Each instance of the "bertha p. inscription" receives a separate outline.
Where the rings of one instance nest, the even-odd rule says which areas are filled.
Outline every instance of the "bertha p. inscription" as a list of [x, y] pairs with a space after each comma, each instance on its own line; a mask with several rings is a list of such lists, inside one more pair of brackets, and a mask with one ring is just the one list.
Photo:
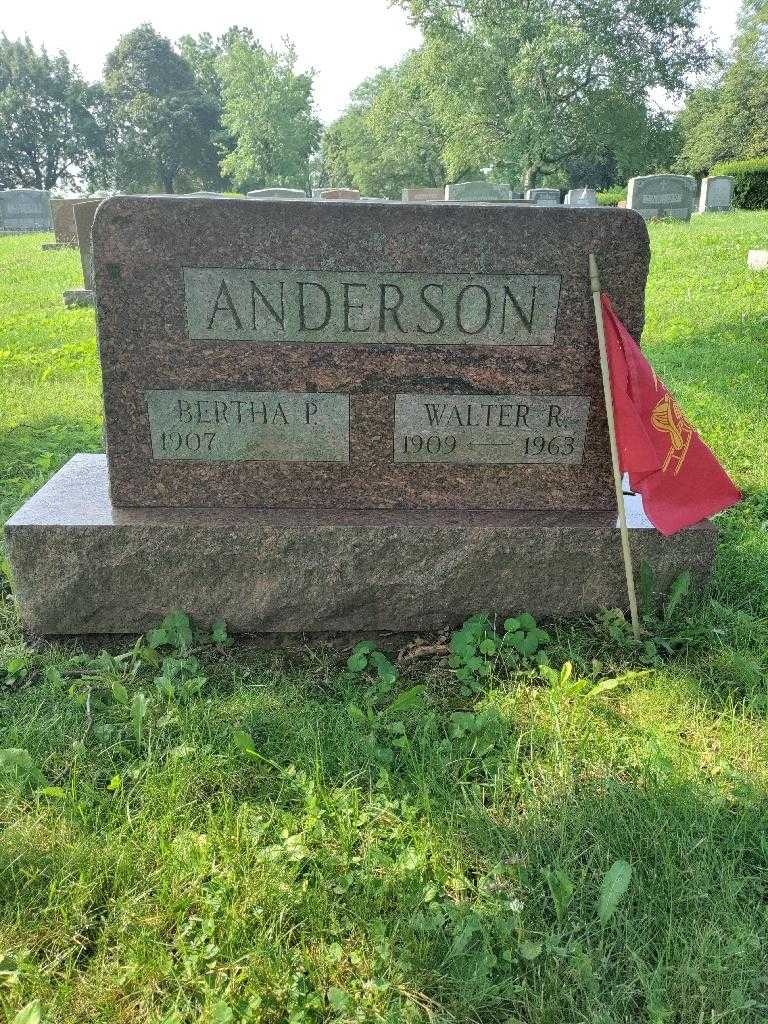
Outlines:
[[145, 391], [154, 460], [222, 461], [349, 462], [349, 395], [327, 393], [256, 392], [165, 390]]
[[195, 268], [184, 268], [185, 306], [189, 339], [201, 341], [285, 342], [296, 343], [446, 345], [516, 345], [537, 346], [554, 344], [561, 284], [557, 275], [454, 274], [391, 273]]
[[589, 398], [580, 396], [506, 395], [397, 395], [395, 399], [394, 432], [394, 462], [399, 463], [550, 464], [582, 464], [586, 429], [589, 410]]

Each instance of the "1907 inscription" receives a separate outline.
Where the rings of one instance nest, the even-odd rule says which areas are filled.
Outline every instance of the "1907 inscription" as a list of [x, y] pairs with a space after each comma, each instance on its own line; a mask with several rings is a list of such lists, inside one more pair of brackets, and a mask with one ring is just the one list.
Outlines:
[[590, 399], [581, 396], [505, 395], [397, 395], [395, 399], [394, 422], [394, 462], [399, 463], [470, 463], [490, 465], [527, 463], [532, 464], [578, 464], [582, 463]]
[[349, 395], [316, 393], [154, 390], [145, 392], [154, 458], [204, 462], [235, 461], [349, 462]]
[[184, 268], [184, 281], [187, 324], [190, 339], [269, 343], [284, 342], [297, 343], [447, 345], [554, 345], [562, 279], [555, 275], [381, 273], [211, 268]]

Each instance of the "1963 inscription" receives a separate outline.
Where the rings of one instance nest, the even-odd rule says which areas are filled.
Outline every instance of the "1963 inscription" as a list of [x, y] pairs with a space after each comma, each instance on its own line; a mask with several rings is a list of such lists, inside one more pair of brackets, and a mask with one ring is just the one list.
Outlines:
[[145, 392], [154, 458], [206, 462], [231, 461], [349, 462], [349, 396], [340, 394], [315, 393], [154, 390]]
[[395, 399], [394, 422], [394, 462], [399, 463], [470, 463], [492, 465], [525, 463], [536, 464], [578, 464], [582, 463], [590, 399], [581, 396], [509, 395], [397, 395]]
[[220, 341], [358, 344], [471, 345], [554, 345], [561, 284], [560, 276], [549, 275], [380, 273], [212, 268], [184, 268], [185, 305], [190, 340]]

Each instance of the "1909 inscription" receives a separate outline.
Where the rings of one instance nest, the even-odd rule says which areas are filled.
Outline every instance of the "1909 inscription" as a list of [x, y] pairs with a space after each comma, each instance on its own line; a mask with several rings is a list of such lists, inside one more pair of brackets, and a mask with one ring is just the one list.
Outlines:
[[554, 345], [561, 283], [561, 278], [554, 275], [378, 273], [240, 269], [184, 268], [184, 280], [187, 323], [189, 339], [269, 343], [284, 342], [299, 343], [448, 345]]
[[233, 461], [349, 462], [349, 396], [340, 394], [315, 393], [154, 390], [145, 392], [154, 458], [206, 462]]
[[470, 463], [491, 465], [524, 463], [537, 464], [578, 464], [582, 463], [589, 406], [588, 398], [579, 396], [443, 395], [397, 395], [395, 399], [394, 432], [394, 462], [399, 463]]

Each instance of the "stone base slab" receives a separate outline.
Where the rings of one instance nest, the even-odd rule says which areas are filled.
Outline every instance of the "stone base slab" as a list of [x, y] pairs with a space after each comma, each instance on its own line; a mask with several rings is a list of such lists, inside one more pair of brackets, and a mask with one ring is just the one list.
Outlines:
[[[245, 634], [383, 631], [427, 632], [458, 623], [477, 611], [506, 613], [528, 611], [541, 619], [573, 616], [627, 604], [616, 516], [602, 512], [316, 512], [296, 510], [210, 509], [115, 509], [109, 501], [106, 459], [103, 455], [77, 455], [47, 483], [6, 523], [6, 538], [23, 624], [36, 635], [135, 634], [155, 626], [169, 611], [182, 610], [206, 626], [223, 617], [232, 632]], [[659, 588], [665, 590], [683, 569], [705, 580], [713, 563], [717, 534], [710, 523], [666, 539], [650, 526], [635, 498], [628, 499], [635, 564], [650, 562]]]
[[41, 251], [46, 252], [53, 251], [57, 251], [71, 247], [66, 245], [63, 243], [55, 242], [53, 243], [43, 243], [41, 246]]
[[762, 250], [750, 250], [748, 253], [748, 268], [754, 270], [768, 270], [768, 249]]
[[83, 288], [67, 290], [63, 294], [64, 305], [68, 308], [95, 307], [95, 294], [92, 290]]

